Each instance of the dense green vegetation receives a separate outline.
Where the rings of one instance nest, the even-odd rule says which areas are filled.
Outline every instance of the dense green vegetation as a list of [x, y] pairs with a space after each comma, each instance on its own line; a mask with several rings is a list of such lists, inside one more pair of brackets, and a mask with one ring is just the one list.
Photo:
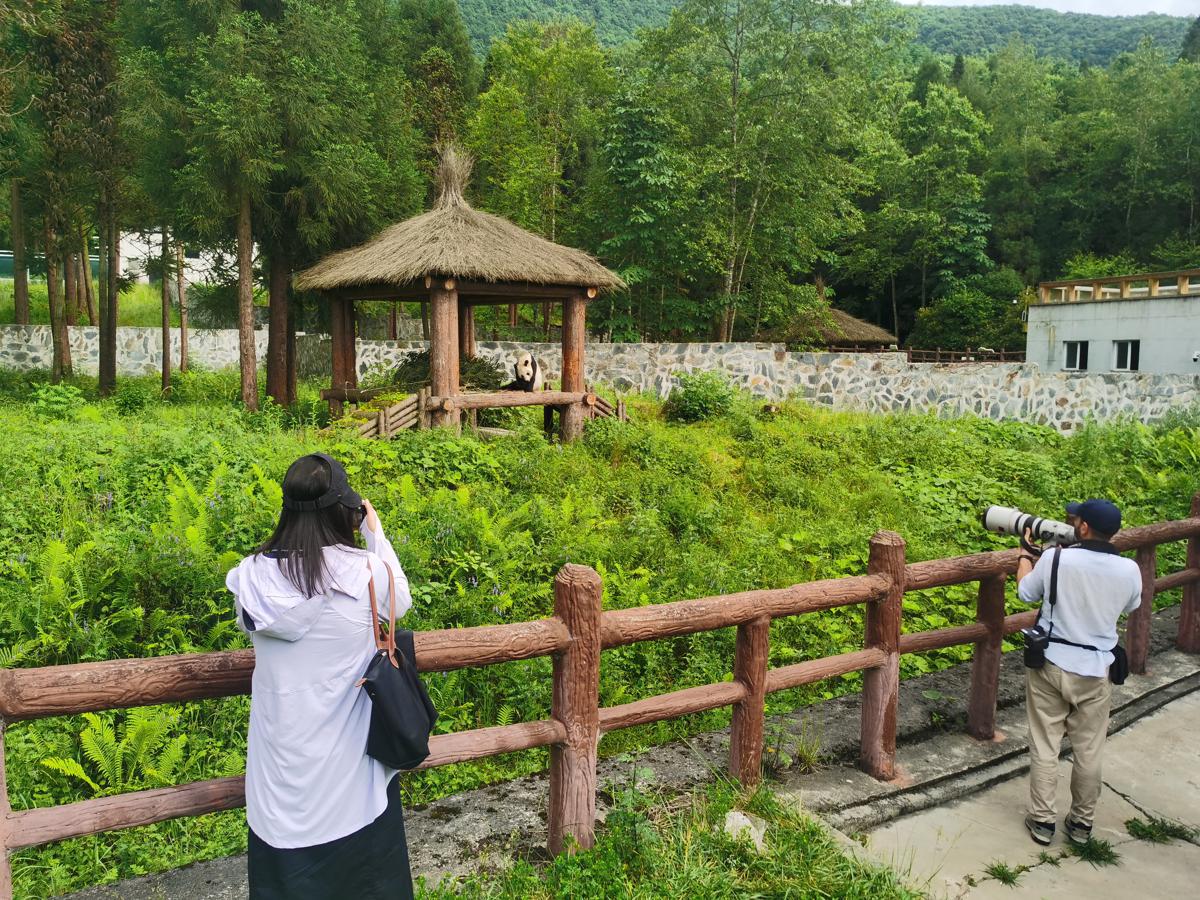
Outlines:
[[[758, 897], [836, 897], [842, 900], [872, 900], [923, 896], [905, 887], [895, 873], [859, 862], [839, 848], [824, 829], [794, 810], [786, 809], [767, 789], [748, 796], [724, 782], [687, 801], [665, 804], [631, 773], [630, 783], [617, 786], [615, 807], [609, 814], [593, 852], [558, 858], [541, 873], [525, 861], [508, 870], [469, 878], [457, 891], [435, 891], [432, 897], [463, 896], [471, 898], [603, 898]], [[724, 816], [731, 809], [749, 810], [769, 823], [765, 835], [766, 852], [760, 855], [745, 839], [732, 839], [723, 831]]]
[[[666, 424], [655, 401], [634, 403], [634, 422], [597, 421], [578, 445], [547, 445], [532, 414], [518, 437], [488, 444], [426, 431], [383, 442], [318, 431], [324, 420], [315, 385], [302, 385], [298, 406], [248, 413], [238, 403], [237, 374], [177, 374], [169, 402], [161, 401], [154, 379], [130, 379], [108, 400], [96, 401], [94, 381], [56, 385], [8, 373], [0, 380], [0, 429], [8, 436], [0, 482], [0, 664], [28, 666], [241, 647], [222, 580], [229, 564], [264, 539], [278, 511], [280, 476], [294, 457], [320, 447], [344, 459], [355, 485], [377, 505], [415, 590], [410, 626], [424, 629], [526, 620], [549, 614], [553, 573], [567, 560], [593, 565], [604, 576], [607, 609], [862, 573], [870, 534], [885, 527], [904, 534], [913, 561], [1005, 546], [977, 525], [978, 509], [994, 501], [1054, 515], [1068, 499], [1108, 493], [1122, 504], [1130, 524], [1183, 516], [1200, 474], [1200, 421], [1190, 412], [1157, 429], [1131, 423], [1089, 428], [1070, 438], [1020, 423], [835, 414], [792, 403], [772, 412], [741, 396], [727, 415], [692, 425]], [[241, 771], [247, 700], [237, 698], [150, 711], [18, 724], [8, 728], [8, 783], [15, 807], [22, 808]], [[35, 896], [241, 849], [245, 840], [239, 813], [158, 825], [149, 830], [75, 840], [16, 856], [21, 895]], [[605, 705], [729, 678], [734, 635], [722, 632], [632, 646], [605, 653], [600, 694]], [[550, 702], [550, 663], [545, 658], [429, 678], [445, 731], [544, 717]], [[772, 665], [851, 650], [862, 643], [860, 609], [845, 608], [772, 625]], [[542, 768], [545, 754], [531, 752], [409, 777], [406, 794], [414, 802]], [[904, 606], [907, 630], [971, 622], [975, 593], [967, 586], [909, 595]], [[606, 736], [601, 752], [617, 753], [727, 723], [726, 712]], [[857, 677], [771, 696], [772, 712], [856, 688]], [[969, 647], [903, 658], [907, 677], [961, 660]], [[1163, 568], [1182, 565], [1181, 547], [1161, 553]]]
[[503, 34], [510, 23], [523, 20], [541, 20], [572, 17], [595, 25], [600, 40], [609, 45], [617, 45], [633, 39], [642, 27], [658, 27], [666, 21], [672, 9], [680, 5], [680, 0], [459, 0], [459, 6], [473, 42], [484, 53], [492, 39]]
[[1119, 55], [1133, 50], [1146, 38], [1173, 55], [1177, 55], [1192, 19], [1156, 13], [1112, 16], [1063, 12], [1015, 4], [961, 7], [924, 4], [913, 9], [918, 42], [935, 52], [953, 55], [986, 55], [1002, 49], [1015, 39], [1030, 46], [1041, 56], [1100, 66], [1110, 65]]
[[[908, 8], [916, 29], [916, 42], [937, 54], [986, 55], [1001, 49], [1015, 39], [1032, 46], [1039, 55], [1095, 65], [1107, 65], [1121, 54], [1134, 50], [1145, 37], [1169, 51], [1178, 51], [1192, 19], [1160, 14], [1114, 16], [1068, 13], [1013, 4], [956, 7], [927, 4]], [[460, 0], [459, 4], [473, 42], [482, 50], [513, 21], [571, 16], [593, 24], [601, 41], [614, 46], [632, 39], [642, 27], [660, 27], [682, 0], [651, 0], [639, 4], [628, 0], [501, 0]]]
[[[761, 339], [777, 333], [816, 343], [828, 302], [897, 331], [902, 340], [922, 345], [1021, 346], [1019, 315], [1032, 283], [1068, 272], [1081, 255], [1131, 268], [1175, 268], [1200, 264], [1200, 153], [1195, 151], [1200, 103], [1200, 30], [1187, 40], [1129, 41], [1103, 67], [1054, 58], [1033, 37], [1008, 40], [997, 24], [959, 56], [929, 51], [913, 34], [923, 16], [975, 16], [980, 10], [902, 9], [887, 0], [743, 0], [687, 0], [634, 34], [634, 4], [555, 5], [553, 19], [541, 3], [489, 5], [487, 22], [500, 23], [482, 63], [474, 56], [467, 22], [484, 21], [477, 5], [463, 18], [454, 0], [288, 0], [266, 3], [211, 3], [200, 17], [186, 0], [109, 4], [99, 14], [84, 0], [48, 5], [23, 1], [6, 7], [0, 37], [7, 64], [0, 67], [0, 173], [23, 199], [10, 213], [35, 253], [48, 238], [65, 261], [112, 228], [168, 232], [167, 271], [173, 242], [223, 253], [227, 313], [250, 321], [256, 284], [274, 308], [268, 392], [285, 406], [295, 398], [284, 350], [289, 332], [304, 324], [287, 275], [428, 203], [436, 145], [457, 140], [477, 157], [471, 201], [550, 238], [589, 249], [624, 277], [631, 289], [592, 304], [591, 327], [611, 339]], [[1015, 21], [1052, 14], [1006, 6], [988, 13]], [[479, 327], [495, 328], [503, 307], [481, 311]], [[521, 327], [550, 329], [529, 306]], [[1074, 39], [1066, 17], [1053, 26], [1055, 36]], [[1110, 54], [1121, 39], [1085, 40]], [[667, 12], [654, 4], [635, 7], [648, 16]], [[249, 373], [243, 400], [255, 402]], [[607, 21], [629, 26], [609, 36]]]
[[[161, 285], [135, 283], [121, 294], [118, 325], [152, 327], [161, 326]], [[47, 287], [45, 281], [31, 281], [29, 286], [31, 303], [30, 324], [43, 325], [49, 324], [49, 313], [47, 301]], [[13, 283], [11, 279], [0, 279], [0, 323], [8, 324], [14, 322]], [[172, 308], [172, 326], [179, 326], [179, 311], [177, 306]], [[84, 318], [80, 324], [88, 324]]]

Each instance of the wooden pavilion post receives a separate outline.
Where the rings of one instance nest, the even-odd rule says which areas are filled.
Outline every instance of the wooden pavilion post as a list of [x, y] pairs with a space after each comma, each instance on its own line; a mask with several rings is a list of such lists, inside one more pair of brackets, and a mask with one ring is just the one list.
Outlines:
[[[586, 309], [587, 297], [595, 295], [595, 288], [588, 289], [586, 296], [583, 292], [572, 293], [563, 303], [562, 349], [563, 354], [562, 369], [562, 391], [567, 392], [580, 392], [585, 390], [584, 359], [585, 355]], [[561, 439], [565, 444], [582, 436], [584, 421], [584, 409], [582, 404], [577, 403], [562, 407], [561, 416]]]
[[474, 358], [476, 354], [476, 344], [474, 318], [474, 306], [459, 298], [458, 307], [459, 358], [460, 363], [465, 360]]
[[[461, 389], [461, 366], [464, 361], [472, 359], [476, 356], [476, 349], [474, 315], [474, 306], [460, 298], [458, 302], [458, 320], [460, 383]], [[478, 425], [478, 410], [472, 409], [467, 412], [467, 421], [471, 429], [476, 429]]]
[[[332, 357], [332, 381], [331, 386], [334, 390], [357, 386], [357, 370], [355, 340], [355, 317], [353, 301], [335, 294], [330, 300]], [[341, 400], [331, 400], [331, 412], [336, 416], [341, 415], [343, 407]]]
[[[430, 291], [430, 366], [431, 388], [433, 396], [443, 398], [456, 396], [459, 392], [459, 336], [457, 284], [453, 279], [431, 279], [428, 284]], [[456, 409], [446, 410], [440, 408], [433, 410], [432, 425], [457, 428], [460, 420], [460, 411]]]

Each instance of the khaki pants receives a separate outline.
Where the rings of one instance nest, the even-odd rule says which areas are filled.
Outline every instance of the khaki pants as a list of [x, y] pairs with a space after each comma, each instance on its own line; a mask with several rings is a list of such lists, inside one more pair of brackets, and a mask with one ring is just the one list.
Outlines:
[[1081, 825], [1092, 825], [1096, 806], [1101, 790], [1101, 765], [1108, 724], [1111, 699], [1111, 684], [1106, 677], [1087, 677], [1064, 671], [1047, 660], [1043, 669], [1027, 669], [1026, 692], [1031, 757], [1029, 814], [1038, 822], [1056, 823], [1056, 791], [1059, 754], [1064, 731], [1071, 740], [1073, 759], [1071, 784], [1072, 804], [1069, 816]]

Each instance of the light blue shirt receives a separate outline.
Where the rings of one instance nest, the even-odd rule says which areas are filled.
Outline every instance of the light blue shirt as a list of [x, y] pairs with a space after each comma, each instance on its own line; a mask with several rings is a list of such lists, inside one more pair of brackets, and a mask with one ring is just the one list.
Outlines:
[[1062, 550], [1058, 573], [1057, 601], [1052, 613], [1048, 602], [1052, 561], [1056, 551], [1048, 547], [1031, 572], [1020, 581], [1018, 591], [1020, 599], [1027, 603], [1044, 602], [1038, 622], [1047, 632], [1053, 622], [1052, 636], [1100, 648], [1096, 651], [1051, 642], [1046, 649], [1046, 658], [1060, 668], [1079, 675], [1097, 677], [1106, 676], [1113, 659], [1110, 649], [1118, 643], [1117, 624], [1120, 615], [1136, 610], [1141, 602], [1141, 574], [1134, 561], [1114, 554], [1074, 547]]

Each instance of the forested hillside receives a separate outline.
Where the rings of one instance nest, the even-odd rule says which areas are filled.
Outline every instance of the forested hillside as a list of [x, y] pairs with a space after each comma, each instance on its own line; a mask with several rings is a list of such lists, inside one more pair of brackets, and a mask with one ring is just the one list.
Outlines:
[[[982, 54], [999, 49], [1018, 36], [1040, 54], [1103, 66], [1122, 52], [1133, 50], [1145, 35], [1170, 51], [1179, 48], [1191, 19], [1155, 14], [1135, 16], [1108, 16], [1066, 13], [1012, 4], [980, 7], [910, 6], [917, 32], [917, 42], [936, 52], [952, 54]], [[595, 24], [598, 36], [604, 44], [622, 44], [643, 27], [661, 25], [681, 0], [458, 0], [472, 41], [480, 51], [513, 20], [572, 16]]]
[[1094, 65], [1106, 65], [1120, 53], [1132, 50], [1147, 36], [1166, 50], [1177, 52], [1190, 24], [1191, 19], [1158, 14], [1131, 16], [1108, 16], [1068, 13], [1017, 5], [1004, 5], [977, 7], [951, 7], [931, 5], [913, 8], [918, 42], [936, 52], [952, 54], [984, 54], [1001, 48], [1017, 37], [1034, 48], [1039, 55], [1062, 58]]
[[[107, 6], [99, 19], [90, 0], [62, 0], [61, 6], [29, 3], [0, 33], [0, 174], [13, 228], [36, 255], [51, 247], [57, 288], [34, 306], [12, 295], [14, 321], [95, 322], [93, 307], [62, 276], [115, 228], [168, 233], [167, 262], [184, 247], [243, 253], [207, 291], [212, 304], [251, 327], [255, 290], [267, 294], [277, 348], [321, 305], [290, 290], [287, 275], [428, 206], [437, 146], [454, 140], [475, 157], [471, 202], [552, 240], [586, 249], [619, 273], [631, 289], [597, 299], [588, 315], [594, 332], [611, 340], [767, 340], [819, 344], [829, 304], [885, 327], [913, 346], [1023, 348], [1022, 299], [1037, 280], [1200, 265], [1200, 52], [1144, 42], [1110, 66], [1071, 66], [1016, 40], [988, 53], [937, 56], [911, 40], [912, 11], [885, 0], [683, 0], [660, 25], [640, 28], [639, 40], [607, 45], [598, 27], [576, 20], [511, 21], [479, 57], [456, 0], [284, 0], [244, 15], [222, 5], [201, 22], [189, 0], [129, 0]], [[267, 354], [271, 397], [291, 400], [284, 354]], [[529, 307], [510, 327], [548, 335], [555, 324]], [[476, 322], [486, 332], [510, 325], [506, 310], [486, 310]], [[99, 284], [99, 320], [118, 285]]]
[[601, 41], [607, 44], [619, 44], [633, 37], [637, 30], [646, 26], [657, 26], [665, 22], [671, 10], [679, 5], [679, 0], [458, 0], [473, 43], [479, 50], [485, 50], [491, 39], [502, 33], [509, 22], [532, 19], [542, 20], [554, 17], [573, 17], [595, 24]]

